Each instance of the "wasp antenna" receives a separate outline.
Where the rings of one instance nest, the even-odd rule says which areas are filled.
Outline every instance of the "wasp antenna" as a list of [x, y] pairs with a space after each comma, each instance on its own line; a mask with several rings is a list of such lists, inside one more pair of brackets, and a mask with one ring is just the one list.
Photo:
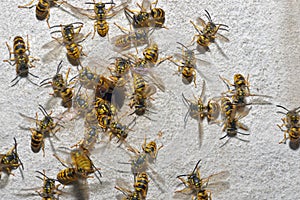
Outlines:
[[238, 133], [242, 135], [251, 135], [249, 133], [237, 132]]
[[62, 68], [62, 64], [63, 60], [61, 60], [57, 67], [56, 75], [57, 74], [58, 74], [61, 68]]
[[197, 169], [199, 164], [200, 164], [201, 160], [201, 158], [197, 163], [192, 173], [194, 174], [196, 170]]
[[206, 16], [211, 23], [212, 21], [211, 17], [209, 13], [205, 8]]
[[227, 134], [222, 137], [219, 139], [221, 140], [227, 137]]
[[179, 42], [175, 42], [177, 43], [184, 47], [184, 48], [188, 49], [185, 45]]
[[45, 116], [49, 116], [49, 114], [48, 114], [43, 106], [39, 104], [39, 109], [43, 114]]

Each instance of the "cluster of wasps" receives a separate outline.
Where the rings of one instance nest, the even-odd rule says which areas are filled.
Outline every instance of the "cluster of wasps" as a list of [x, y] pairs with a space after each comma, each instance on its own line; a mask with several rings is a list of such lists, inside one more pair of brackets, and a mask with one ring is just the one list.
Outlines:
[[[60, 185], [87, 185], [87, 179], [95, 176], [102, 184], [100, 169], [95, 166], [90, 156], [99, 140], [100, 134], [109, 138], [109, 142], [114, 138], [130, 152], [135, 155], [130, 158], [131, 170], [133, 177], [133, 190], [118, 183], [114, 188], [123, 193], [122, 200], [143, 200], [147, 198], [148, 186], [152, 175], [149, 171], [153, 171], [151, 164], [155, 163], [159, 151], [164, 145], [157, 147], [155, 140], [147, 143], [145, 138], [141, 151], [131, 146], [126, 140], [138, 117], [142, 116], [151, 121], [151, 104], [158, 89], [165, 93], [166, 89], [163, 82], [153, 69], [165, 61], [169, 61], [178, 67], [177, 73], [181, 74], [184, 85], [193, 83], [197, 88], [196, 79], [198, 73], [205, 79], [197, 64], [209, 65], [210, 63], [196, 57], [196, 53], [190, 47], [196, 42], [196, 49], [201, 53], [210, 51], [210, 45], [215, 44], [221, 53], [226, 56], [217, 43], [217, 39], [226, 42], [230, 41], [218, 31], [228, 31], [229, 26], [219, 23], [214, 23], [209, 12], [205, 9], [205, 15], [209, 22], [199, 17], [196, 23], [190, 21], [196, 32], [189, 46], [178, 42], [182, 52], [163, 58], [159, 58], [159, 46], [151, 37], [154, 32], [159, 29], [169, 29], [165, 24], [165, 10], [157, 7], [158, 1], [142, 0], [141, 4], [137, 3], [137, 10], [129, 8], [129, 1], [124, 1], [117, 5], [113, 0], [109, 2], [85, 2], [86, 5], [93, 5], [93, 9], [77, 7], [64, 0], [39, 0], [35, 6], [33, 1], [18, 8], [36, 8], [36, 16], [38, 20], [46, 20], [52, 40], [41, 47], [45, 49], [52, 49], [41, 59], [45, 64], [57, 58], [65, 47], [67, 58], [70, 64], [77, 67], [77, 75], [69, 79], [69, 74], [73, 68], [69, 67], [64, 75], [62, 71], [63, 61], [60, 61], [56, 68], [56, 72], [52, 77], [44, 79], [38, 84], [27, 77], [30, 75], [35, 78], [40, 78], [32, 73], [28, 69], [35, 67], [32, 63], [40, 59], [31, 56], [30, 47], [27, 35], [27, 42], [20, 36], [16, 36], [13, 41], [13, 49], [6, 43], [9, 53], [9, 59], [3, 61], [16, 66], [16, 77], [12, 81], [12, 88], [23, 78], [27, 79], [33, 84], [40, 87], [51, 87], [53, 91], [52, 96], [61, 99], [61, 105], [68, 110], [56, 117], [52, 116], [52, 112], [48, 113], [42, 105], [38, 107], [44, 117], [39, 120], [37, 112], [35, 117], [30, 117], [20, 113], [21, 116], [35, 123], [36, 128], [22, 128], [31, 132], [31, 146], [32, 152], [37, 153], [42, 150], [45, 157], [45, 146], [44, 139], [54, 137], [63, 127], [63, 122], [84, 118], [84, 131], [83, 138], [78, 143], [67, 149], [69, 156], [68, 160], [61, 159], [52, 145], [54, 156], [64, 168], [58, 172], [56, 178], [49, 178], [44, 171], [35, 171], [44, 177], [36, 176], [43, 181], [43, 187], [35, 192], [43, 199], [57, 199], [65, 193], [59, 189]], [[183, 103], [189, 108], [184, 118], [185, 127], [189, 116], [197, 120], [201, 147], [203, 138], [203, 121], [206, 117], [209, 124], [217, 124], [222, 126], [222, 132], [227, 133], [219, 139], [235, 137], [239, 134], [250, 135], [239, 131], [239, 129], [246, 131], [250, 129], [239, 121], [250, 113], [251, 105], [265, 105], [271, 103], [258, 101], [247, 102], [246, 98], [253, 96], [270, 98], [270, 96], [254, 94], [250, 92], [249, 76], [245, 78], [242, 74], [235, 74], [233, 84], [228, 79], [220, 77], [227, 87], [227, 91], [222, 93], [220, 97], [215, 97], [205, 101], [206, 81], [203, 80], [202, 90], [199, 97], [189, 101], [182, 93]], [[108, 38], [119, 56], [111, 57], [115, 61], [108, 66], [109, 75], [99, 74], [88, 66], [84, 65], [83, 56], [88, 57], [83, 51], [82, 44], [92, 33], [85, 34], [81, 33], [84, 24], [80, 22], [75, 22], [68, 24], [50, 25], [50, 7], [65, 8], [80, 19], [87, 18], [94, 21], [92, 39], [97, 35]], [[229, 189], [229, 182], [217, 180], [228, 178], [230, 172], [224, 171], [202, 178], [200, 174], [199, 160], [191, 173], [176, 176], [185, 188], [174, 192], [178, 194], [192, 195], [192, 200], [211, 200], [213, 192]], [[288, 138], [294, 143], [299, 144], [299, 108], [289, 110], [282, 106], [277, 105], [287, 111], [282, 119], [283, 124], [278, 126], [284, 133], [284, 139], [279, 143], [285, 143]], [[14, 174], [10, 171], [20, 168], [24, 168], [17, 152], [17, 143], [14, 137], [14, 146], [5, 154], [0, 154], [0, 173], [4, 172], [10, 175]], [[123, 33], [109, 39], [109, 20], [123, 11], [131, 28], [125, 28], [118, 24], [112, 23]], [[123, 113], [123, 117], [119, 116], [126, 100], [131, 111]], [[132, 118], [126, 126], [121, 120], [125, 115], [127, 119]], [[140, 57], [138, 48], [146, 45]], [[135, 48], [136, 53], [126, 52]], [[71, 118], [65, 117], [71, 113]]]

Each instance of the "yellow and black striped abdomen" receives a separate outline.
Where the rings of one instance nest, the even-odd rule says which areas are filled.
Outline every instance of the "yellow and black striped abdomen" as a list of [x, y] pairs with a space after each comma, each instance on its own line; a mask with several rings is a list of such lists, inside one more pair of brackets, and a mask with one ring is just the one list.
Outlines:
[[74, 182], [78, 180], [78, 176], [76, 172], [76, 169], [74, 168], [68, 168], [61, 170], [57, 175], [57, 179], [61, 184], [66, 185], [72, 184]]
[[31, 129], [32, 134], [31, 139], [31, 148], [34, 153], [38, 153], [42, 147], [44, 142], [44, 135], [40, 132], [34, 129]]
[[15, 54], [19, 55], [24, 54], [27, 49], [26, 50], [26, 46], [23, 38], [19, 36], [16, 36], [14, 39], [14, 46], [13, 44], [14, 54]]
[[100, 20], [95, 22], [95, 26], [97, 30], [97, 32], [101, 37], [105, 37], [107, 34], [109, 30], [109, 26], [106, 20]]
[[50, 8], [50, 2], [47, 0], [39, 0], [39, 1], [36, 7], [36, 17], [38, 20], [42, 20], [46, 19], [49, 14]]
[[79, 49], [78, 45], [76, 43], [72, 43], [67, 45], [66, 44], [67, 54], [71, 59], [75, 60], [79, 59], [81, 52]]

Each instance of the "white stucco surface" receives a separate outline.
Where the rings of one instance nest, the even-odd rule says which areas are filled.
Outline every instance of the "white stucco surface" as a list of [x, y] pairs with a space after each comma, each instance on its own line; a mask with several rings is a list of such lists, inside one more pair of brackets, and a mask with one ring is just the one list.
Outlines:
[[[154, 31], [152, 39], [158, 43], [162, 57], [179, 53], [177, 41], [187, 45], [196, 33], [190, 21], [200, 17], [204, 18], [204, 9], [208, 10], [216, 23], [222, 23], [229, 26], [229, 32], [221, 32], [231, 40], [228, 44], [216, 40], [229, 59], [225, 58], [213, 43], [211, 47], [211, 51], [196, 57], [210, 62], [211, 66], [199, 66], [200, 71], [207, 77], [207, 97], [218, 97], [227, 89], [218, 76], [220, 75], [232, 81], [234, 73], [250, 74], [251, 91], [255, 94], [266, 94], [274, 98], [268, 99], [273, 105], [253, 105], [250, 114], [241, 121], [250, 128], [250, 136], [239, 135], [239, 137], [250, 141], [246, 142], [233, 138], [221, 148], [219, 147], [228, 139], [218, 140], [224, 135], [220, 126], [203, 123], [204, 128], [203, 145], [199, 147], [197, 120], [189, 118], [186, 129], [184, 126], [184, 119], [187, 109], [182, 101], [182, 93], [191, 100], [194, 95], [199, 96], [202, 88], [202, 77], [197, 73], [197, 87], [183, 84], [180, 76], [174, 75], [178, 67], [170, 62], [164, 62], [154, 70], [166, 84], [166, 92], [159, 91], [154, 95], [153, 112], [148, 115], [152, 120], [143, 117], [137, 118], [137, 123], [128, 137], [128, 142], [139, 150], [146, 134], [148, 141], [155, 139], [158, 144], [164, 146], [159, 152], [156, 163], [152, 167], [163, 180], [150, 180], [147, 199], [175, 199], [174, 191], [180, 189], [176, 175], [190, 173], [198, 160], [202, 158], [201, 171], [203, 177], [225, 170], [230, 171], [230, 189], [212, 194], [213, 200], [248, 200], [253, 199], [294, 200], [299, 198], [300, 185], [299, 150], [292, 150], [288, 144], [278, 144], [284, 135], [276, 125], [281, 123], [282, 115], [275, 112], [281, 110], [274, 105], [279, 104], [289, 108], [295, 108], [299, 106], [300, 89], [299, 85], [300, 37], [300, 1], [296, 0], [281, 1], [273, 0], [230, 1], [218, 0], [189, 1], [185, 0], [161, 0], [157, 5], [166, 11], [166, 26], [170, 29]], [[34, 190], [25, 191], [26, 188], [36, 188], [42, 185], [42, 181], [35, 177], [38, 171], [45, 169], [48, 176], [53, 178], [63, 167], [52, 155], [49, 140], [45, 139], [45, 157], [42, 156], [42, 152], [35, 154], [30, 150], [30, 131], [23, 130], [18, 126], [33, 127], [33, 123], [21, 117], [18, 112], [34, 117], [38, 109], [38, 104], [46, 105], [50, 98], [51, 88], [40, 88], [23, 79], [14, 87], [10, 87], [10, 81], [15, 78], [15, 69], [7, 63], [2, 63], [0, 81], [0, 130], [0, 153], [5, 153], [13, 144], [13, 136], [18, 140], [18, 153], [25, 166], [23, 181], [18, 169], [14, 171], [15, 175], [8, 178], [8, 182], [4, 184], [5, 174], [1, 178], [0, 199], [40, 199], [39, 195], [30, 195]], [[29, 37], [31, 56], [41, 58], [48, 52], [41, 46], [51, 41], [50, 32], [45, 21], [38, 21], [35, 16], [34, 9], [19, 9], [17, 5], [25, 5], [27, 1], [6, 0], [1, 3], [0, 12], [0, 60], [8, 59], [8, 52], [5, 42], [12, 46], [13, 38], [18, 35], [24, 38]], [[131, 173], [120, 173], [116, 170], [130, 171], [130, 166], [119, 162], [128, 162], [130, 155], [116, 144], [114, 139], [109, 145], [98, 143], [91, 157], [97, 167], [101, 167], [102, 185], [95, 179], [89, 179], [89, 199], [116, 199], [121, 193], [113, 188], [119, 180], [125, 180], [132, 185], [133, 179]], [[96, 69], [100, 74], [110, 74], [103, 63], [110, 64], [109, 58], [118, 55], [114, 52], [108, 38], [101, 38], [96, 35], [94, 39], [89, 38], [82, 43], [84, 52], [88, 55], [82, 62], [85, 66], [96, 60], [103, 64]], [[52, 138], [54, 147], [70, 147], [83, 137], [83, 119], [66, 123], [62, 129], [56, 134], [59, 140]], [[72, 77], [76, 74], [76, 67], [70, 65], [62, 52], [59, 58], [46, 64], [41, 61], [35, 62], [36, 68], [29, 71], [41, 78], [28, 77], [34, 82], [38, 82], [53, 75], [60, 60], [64, 61], [63, 72], [70, 66]], [[54, 7], [51, 11], [50, 25], [73, 23], [80, 20]], [[128, 26], [123, 12], [108, 21], [110, 25], [109, 39], [121, 33], [112, 22]], [[55, 98], [46, 109], [53, 110], [54, 117], [65, 110]], [[72, 187], [67, 187], [60, 199], [81, 199], [73, 193]], [[85, 34], [93, 30], [93, 21], [86, 19], [82, 31]], [[69, 1], [75, 5], [89, 7], [82, 1]], [[132, 116], [122, 118], [123, 123], [130, 123]], [[162, 137], [157, 139], [158, 131], [163, 131]], [[67, 158], [66, 154], [59, 152], [60, 157]], [[122, 110], [130, 112], [126, 104]], [[131, 8], [135, 7], [135, 1], [130, 4]], [[183, 199], [191, 199], [188, 195]]]

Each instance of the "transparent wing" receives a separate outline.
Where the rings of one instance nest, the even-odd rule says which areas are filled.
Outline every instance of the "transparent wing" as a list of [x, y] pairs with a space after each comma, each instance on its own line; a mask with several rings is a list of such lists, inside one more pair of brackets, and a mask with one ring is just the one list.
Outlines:
[[226, 170], [227, 171], [222, 171], [218, 173], [214, 174], [211, 175], [206, 178], [202, 179], [202, 180], [204, 184], [206, 183], [211, 184], [209, 183], [217, 182], [222, 180], [223, 181], [227, 179], [230, 175], [230, 172]]
[[62, 44], [63, 42], [63, 37], [58, 38], [54, 39], [53, 40], [47, 43], [42, 46], [42, 49], [51, 49]]
[[196, 20], [196, 22], [202, 26], [204, 28], [206, 25], [205, 19], [204, 21], [201, 17], [198, 17]]
[[19, 112], [19, 115], [25, 119], [31, 122], [36, 122], [36, 119], [32, 117], [30, 117], [26, 115]]
[[144, 77], [146, 81], [150, 82], [151, 83], [152, 83], [163, 92], [165, 92], [165, 86], [162, 80], [162, 79], [159, 78], [158, 75], [155, 74], [153, 70], [148, 70], [148, 74]]
[[57, 59], [61, 53], [63, 48], [63, 46], [58, 43], [59, 45], [56, 46], [50, 51], [43, 56], [42, 61], [46, 63], [49, 63], [54, 60], [58, 60]]
[[216, 33], [216, 36], [220, 41], [225, 42], [230, 42], [230, 40], [225, 36], [219, 33]]
[[216, 194], [225, 190], [228, 190], [230, 187], [230, 183], [227, 181], [218, 181], [220, 182], [216, 182], [208, 184], [206, 188], [205, 186], [205, 189], [210, 190], [215, 194]]
[[81, 19], [85, 19], [88, 18], [92, 19], [96, 19], [96, 14], [94, 13], [94, 9], [87, 9], [76, 7], [70, 4], [65, 1], [62, 5], [63, 5], [69, 9], [70, 9], [71, 12], [77, 17]]
[[121, 34], [123, 35], [118, 35], [111, 38], [111, 43], [113, 46], [113, 50], [120, 53], [123, 51], [129, 50], [132, 46], [131, 36], [130, 38], [129, 35], [125, 34]]
[[112, 94], [112, 104], [118, 109], [116, 110], [120, 110], [124, 104], [125, 98], [126, 88], [124, 87], [115, 86], [115, 87]]
[[142, 9], [143, 7], [142, 11], [146, 12], [150, 10], [151, 6], [151, 2], [148, 0], [143, 0], [142, 3]]

